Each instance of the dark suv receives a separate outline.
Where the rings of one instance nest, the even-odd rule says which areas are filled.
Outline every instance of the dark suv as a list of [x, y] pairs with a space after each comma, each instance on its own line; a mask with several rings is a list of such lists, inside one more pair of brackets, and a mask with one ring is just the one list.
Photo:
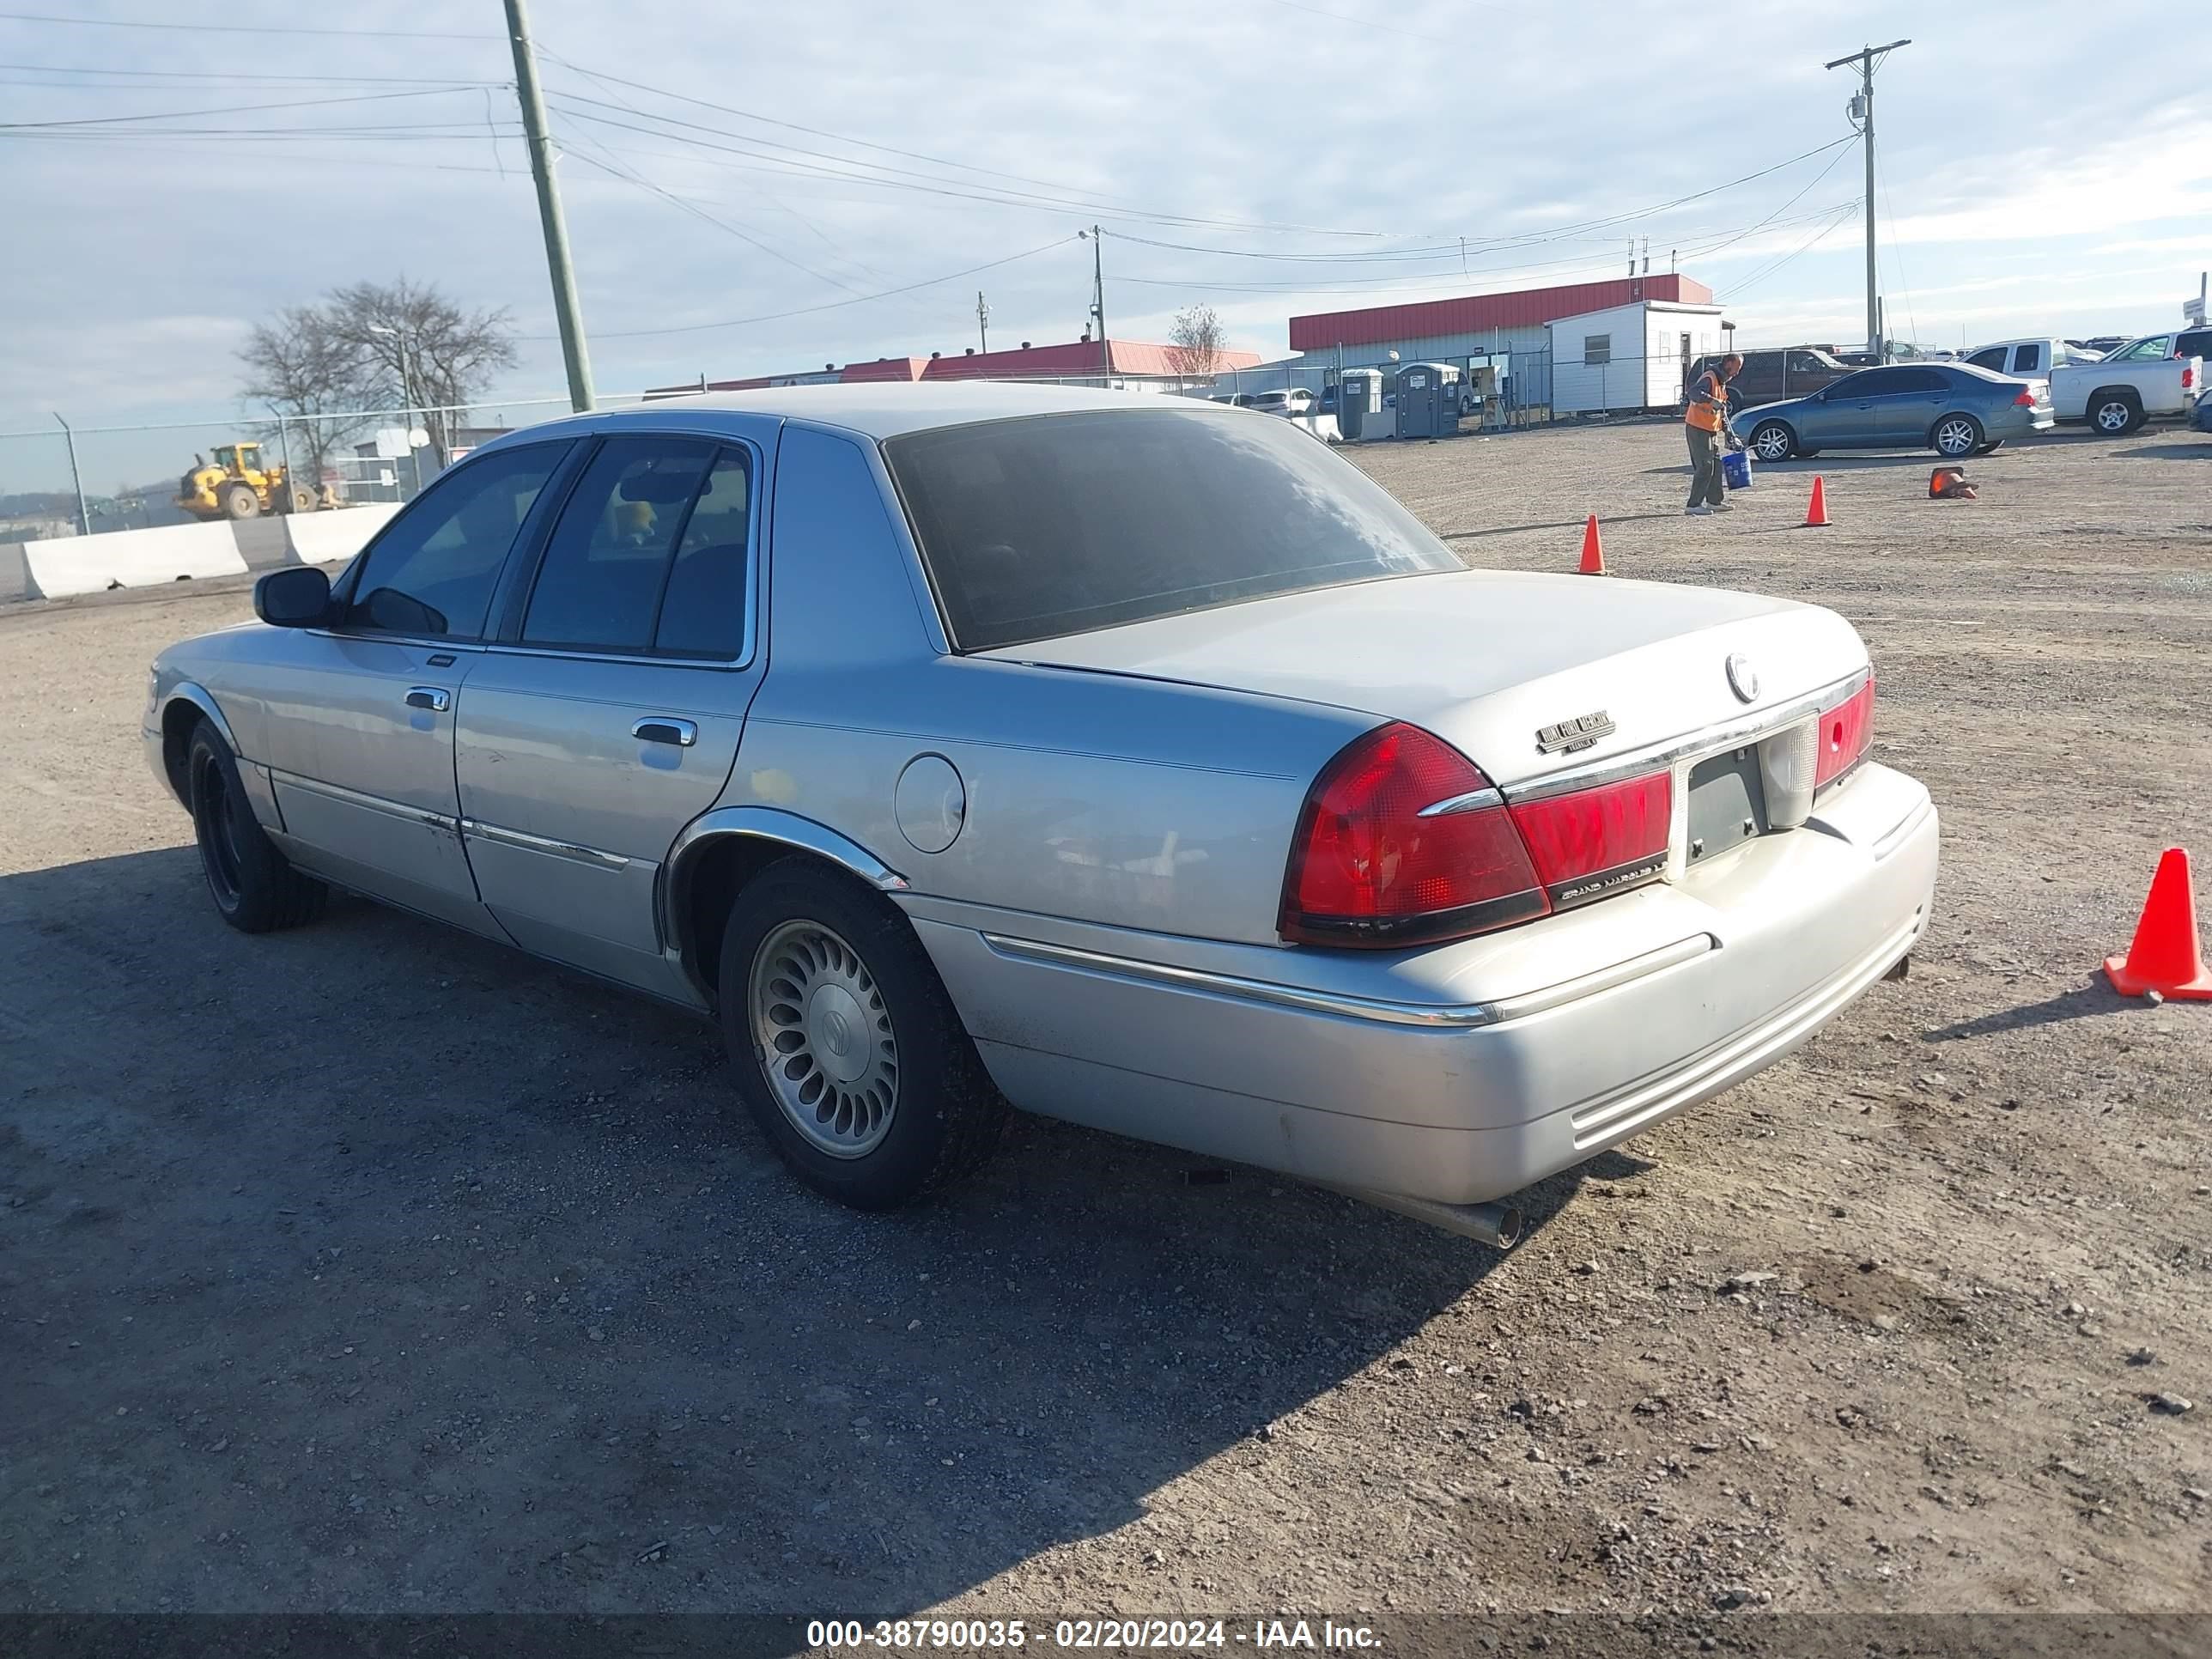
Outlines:
[[[1802, 347], [1743, 351], [1741, 370], [1729, 386], [1732, 410], [1808, 395], [1854, 371], [1826, 350], [1814, 347]], [[1692, 361], [1686, 385], [1693, 386], [1708, 368], [1716, 366], [1723, 354], [1710, 354]]]

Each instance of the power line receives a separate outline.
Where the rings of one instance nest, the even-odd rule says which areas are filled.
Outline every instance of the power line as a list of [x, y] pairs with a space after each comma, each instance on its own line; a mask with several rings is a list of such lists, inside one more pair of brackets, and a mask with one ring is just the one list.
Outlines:
[[1850, 219], [1857, 210], [1858, 204], [1854, 203], [1846, 205], [1832, 222], [1822, 228], [1808, 241], [1761, 268], [1717, 298], [1733, 301], [1814, 246]]
[[[1076, 241], [1072, 234], [996, 260], [874, 293], [858, 295], [852, 298], [744, 318], [664, 328], [601, 332], [595, 337], [601, 339], [647, 337], [692, 333], [785, 319], [898, 295], [999, 268]], [[533, 340], [554, 337], [548, 336], [524, 336], [517, 337]]]
[[[811, 176], [1058, 213], [1074, 211], [1106, 217], [1239, 230], [1374, 237], [1381, 233], [1215, 219], [1176, 214], [1130, 210], [1083, 198], [1048, 198], [1025, 191], [956, 188], [965, 182], [809, 150], [673, 117], [643, 114], [641, 118], [663, 125], [645, 127], [569, 106], [574, 102], [640, 115], [636, 110], [568, 92], [560, 110], [569, 118], [778, 164], [795, 176]], [[672, 125], [737, 141], [735, 145], [720, 144], [664, 129]], [[814, 159], [813, 163], [740, 147], [750, 143]], [[854, 166], [875, 168], [874, 173], [843, 170]]]
[[0, 70], [23, 72], [205, 82], [258, 82], [292, 84], [391, 84], [423, 86], [505, 86], [512, 83], [501, 82], [461, 81], [450, 77], [263, 73], [224, 70], [203, 71], [114, 69], [100, 66], [0, 63]]
[[267, 103], [95, 118], [81, 118], [29, 122], [0, 123], [0, 131], [9, 131], [112, 126], [157, 120], [190, 119], [203, 116], [309, 107], [321, 108], [331, 105], [438, 96], [453, 91], [474, 90], [473, 86], [454, 85], [421, 90], [355, 94]]
[[682, 210], [799, 270], [852, 295], [858, 292], [849, 283], [808, 264], [744, 230], [713, 216], [702, 209], [617, 162], [600, 160], [581, 148], [572, 146], [567, 153], [605, 173], [651, 192]]
[[[1047, 190], [1085, 193], [1084, 187], [1005, 172], [880, 143], [763, 115], [753, 112], [586, 68], [548, 51], [544, 55], [598, 82], [620, 86], [706, 108], [747, 120], [852, 146], [1016, 182], [1037, 185]], [[650, 119], [658, 118], [626, 103], [623, 106]]]
[[497, 40], [504, 37], [487, 33], [375, 29], [351, 29], [272, 25], [223, 25], [216, 23], [70, 17], [47, 15], [0, 12], [0, 21], [73, 26], [230, 33], [309, 35], [371, 39], [415, 39], [461, 40]]

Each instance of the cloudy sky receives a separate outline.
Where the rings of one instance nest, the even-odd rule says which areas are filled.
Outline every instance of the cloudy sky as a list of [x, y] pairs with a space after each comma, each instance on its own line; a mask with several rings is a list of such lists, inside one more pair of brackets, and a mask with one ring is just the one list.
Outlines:
[[[1116, 336], [1160, 338], [1178, 307], [1211, 302], [1237, 345], [1280, 356], [1291, 313], [1621, 274], [1632, 236], [1720, 292], [1746, 343], [1863, 335], [1860, 154], [1844, 117], [1851, 77], [1821, 63], [1866, 43], [1913, 37], [1880, 71], [1881, 270], [1893, 333], [1946, 346], [2018, 334], [2130, 332], [2171, 324], [2212, 254], [2212, 118], [2185, 9], [2130, 0], [1690, 8], [1644, 0], [957, 0], [727, 5], [532, 0], [594, 372], [602, 392], [973, 344], [976, 289], [988, 292], [994, 343], [1074, 338], [1088, 306], [1091, 249], [1075, 232], [1103, 225], [1108, 317]], [[518, 419], [563, 383], [499, 0], [386, 0], [369, 9], [235, 0], [214, 28], [148, 0], [19, 0], [44, 14], [0, 14], [0, 206], [9, 230], [0, 297], [12, 326], [0, 364], [0, 429], [238, 417], [237, 347], [252, 319], [349, 281], [405, 275], [513, 315], [521, 359], [495, 390]], [[196, 434], [86, 438], [88, 489], [171, 471]], [[57, 444], [0, 438], [0, 490], [53, 487]]]

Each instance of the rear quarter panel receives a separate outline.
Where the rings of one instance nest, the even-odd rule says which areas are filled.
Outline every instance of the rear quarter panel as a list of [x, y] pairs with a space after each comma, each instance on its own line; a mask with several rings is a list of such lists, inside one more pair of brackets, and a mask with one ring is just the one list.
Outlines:
[[[1350, 711], [1146, 679], [951, 655], [946, 651], [918, 560], [873, 445], [849, 434], [793, 425], [779, 453], [769, 550], [769, 665], [720, 805], [769, 806], [818, 822], [860, 844], [924, 896], [1200, 938], [1273, 944], [1287, 850], [1306, 789], [1329, 757], [1376, 718]], [[957, 835], [939, 849], [910, 805], [903, 829], [897, 803], [901, 775], [928, 756], [947, 762], [958, 775]]]

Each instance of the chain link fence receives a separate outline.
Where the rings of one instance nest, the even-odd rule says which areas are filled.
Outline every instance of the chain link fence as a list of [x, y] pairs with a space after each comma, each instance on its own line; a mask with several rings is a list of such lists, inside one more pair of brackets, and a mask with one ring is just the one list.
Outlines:
[[[268, 410], [186, 422], [115, 424], [58, 415], [52, 426], [0, 432], [0, 544], [349, 505], [386, 504], [408, 501], [447, 465], [495, 435], [568, 412], [568, 397], [553, 396], [448, 406], [370, 409], [291, 416]], [[616, 407], [642, 401], [641, 394], [602, 397], [601, 406]]]

